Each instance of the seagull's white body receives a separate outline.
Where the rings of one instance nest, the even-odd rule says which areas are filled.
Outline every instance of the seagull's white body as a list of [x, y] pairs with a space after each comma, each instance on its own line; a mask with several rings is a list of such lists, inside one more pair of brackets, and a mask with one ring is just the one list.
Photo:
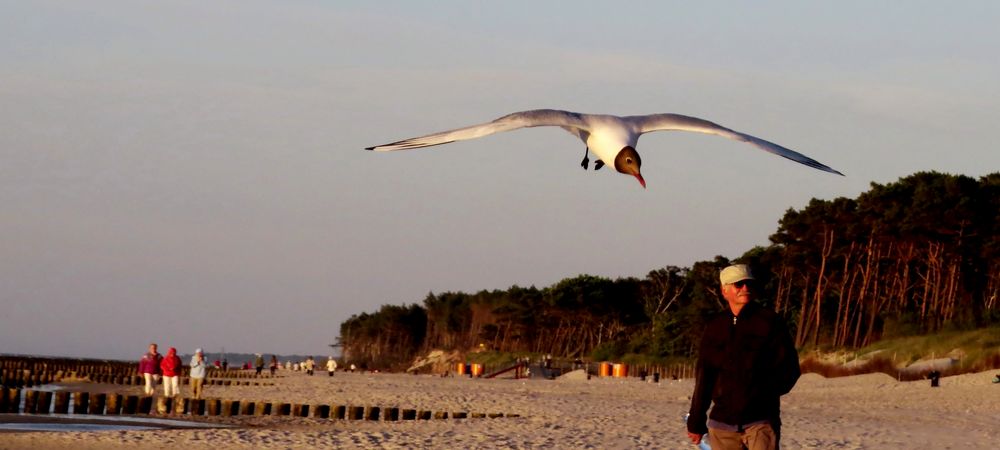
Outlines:
[[820, 170], [841, 175], [841, 173], [802, 154], [765, 140], [729, 129], [703, 119], [675, 114], [658, 114], [622, 117], [613, 115], [585, 114], [559, 110], [541, 109], [512, 113], [490, 122], [408, 139], [367, 149], [377, 151], [390, 151], [425, 147], [482, 137], [493, 134], [527, 127], [548, 126], [558, 126], [581, 139], [594, 154], [604, 162], [620, 172], [636, 176], [645, 185], [638, 171], [639, 161], [635, 161], [634, 171], [615, 161], [625, 149], [634, 149], [640, 136], [644, 133], [656, 131], [686, 131], [717, 135], [735, 140], [749, 143], [763, 150]]

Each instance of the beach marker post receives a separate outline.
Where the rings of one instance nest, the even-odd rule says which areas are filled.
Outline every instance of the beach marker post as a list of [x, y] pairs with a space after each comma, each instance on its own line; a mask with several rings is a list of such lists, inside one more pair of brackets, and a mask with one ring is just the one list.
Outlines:
[[[70, 391], [57, 391], [55, 394], [55, 399], [54, 404], [53, 413], [58, 414], [68, 414], [70, 401]], [[0, 410], [4, 410], [1, 404], [0, 406]], [[0, 402], [2, 402], [2, 398], [0, 398]]]
[[121, 414], [132, 415], [136, 414], [138, 409], [139, 401], [139, 395], [126, 395], [123, 401], [121, 410]]
[[144, 396], [140, 397], [139, 396], [137, 414], [150, 414], [152, 410], [153, 404], [153, 398], [149, 396]]
[[91, 396], [90, 402], [88, 410], [88, 414], [95, 415], [102, 415], [105, 409], [106, 399], [107, 397], [105, 393], [98, 393]]
[[189, 403], [189, 411], [191, 415], [197, 416], [201, 416], [205, 415], [205, 411], [206, 403], [204, 399], [191, 399]]
[[73, 414], [85, 414], [89, 407], [89, 393], [85, 392], [74, 392], [72, 404], [73, 404]]
[[118, 415], [121, 413], [123, 396], [117, 393], [112, 393], [107, 396], [106, 405], [106, 414], [111, 415]]
[[206, 407], [206, 414], [209, 416], [216, 416], [220, 415], [220, 399], [216, 398], [205, 399]]
[[309, 405], [296, 403], [291, 405], [291, 415], [295, 417], [308, 417], [309, 409]]
[[23, 397], [24, 399], [24, 403], [23, 412], [26, 414], [30, 414], [35, 413], [35, 410], [37, 402], [37, 391], [30, 389], [25, 389]]

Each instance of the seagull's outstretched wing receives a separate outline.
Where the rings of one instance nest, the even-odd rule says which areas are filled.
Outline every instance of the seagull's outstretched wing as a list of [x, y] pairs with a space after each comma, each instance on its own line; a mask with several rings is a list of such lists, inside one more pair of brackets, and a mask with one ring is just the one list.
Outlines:
[[369, 150], [382, 151], [400, 150], [426, 147], [482, 137], [500, 132], [509, 131], [521, 128], [543, 126], [558, 126], [567, 129], [578, 129], [585, 130], [586, 126], [580, 114], [566, 111], [546, 109], [514, 112], [491, 122], [399, 141], [383, 145], [365, 148]]
[[655, 114], [642, 116], [630, 116], [623, 119], [636, 126], [639, 133], [658, 131], [688, 131], [716, 135], [739, 141], [746, 142], [766, 151], [814, 168], [843, 176], [842, 173], [798, 152], [759, 138], [729, 129], [709, 121], [693, 117], [675, 114]]

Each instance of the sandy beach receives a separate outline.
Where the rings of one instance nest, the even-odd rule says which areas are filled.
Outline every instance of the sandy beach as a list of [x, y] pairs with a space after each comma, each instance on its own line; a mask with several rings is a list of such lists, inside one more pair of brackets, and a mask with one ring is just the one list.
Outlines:
[[[231, 428], [82, 432], [12, 432], [0, 434], [0, 448], [213, 448], [217, 449], [264, 448], [641, 448], [690, 449], [681, 420], [688, 407], [692, 380], [651, 382], [611, 378], [540, 380], [446, 378], [395, 374], [340, 373], [331, 378], [321, 372], [314, 376], [287, 372], [271, 386], [211, 386], [206, 394], [213, 397], [312, 404], [341, 404], [492, 413], [520, 414], [516, 417], [390, 422], [369, 422], [286, 417], [210, 417], [197, 420], [228, 424]], [[939, 388], [931, 388], [928, 381], [899, 382], [883, 373], [828, 379], [806, 373], [792, 392], [783, 398], [783, 448], [890, 449], [993, 449], [1000, 438], [1000, 385], [991, 384], [993, 372], [943, 378]], [[122, 387], [122, 393], [136, 393], [138, 388]]]

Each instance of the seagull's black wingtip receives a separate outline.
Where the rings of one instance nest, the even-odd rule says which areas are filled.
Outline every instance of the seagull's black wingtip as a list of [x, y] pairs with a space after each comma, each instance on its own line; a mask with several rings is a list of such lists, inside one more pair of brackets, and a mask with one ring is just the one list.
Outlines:
[[366, 147], [365, 150], [374, 151], [375, 147], [374, 146], [372, 147]]

